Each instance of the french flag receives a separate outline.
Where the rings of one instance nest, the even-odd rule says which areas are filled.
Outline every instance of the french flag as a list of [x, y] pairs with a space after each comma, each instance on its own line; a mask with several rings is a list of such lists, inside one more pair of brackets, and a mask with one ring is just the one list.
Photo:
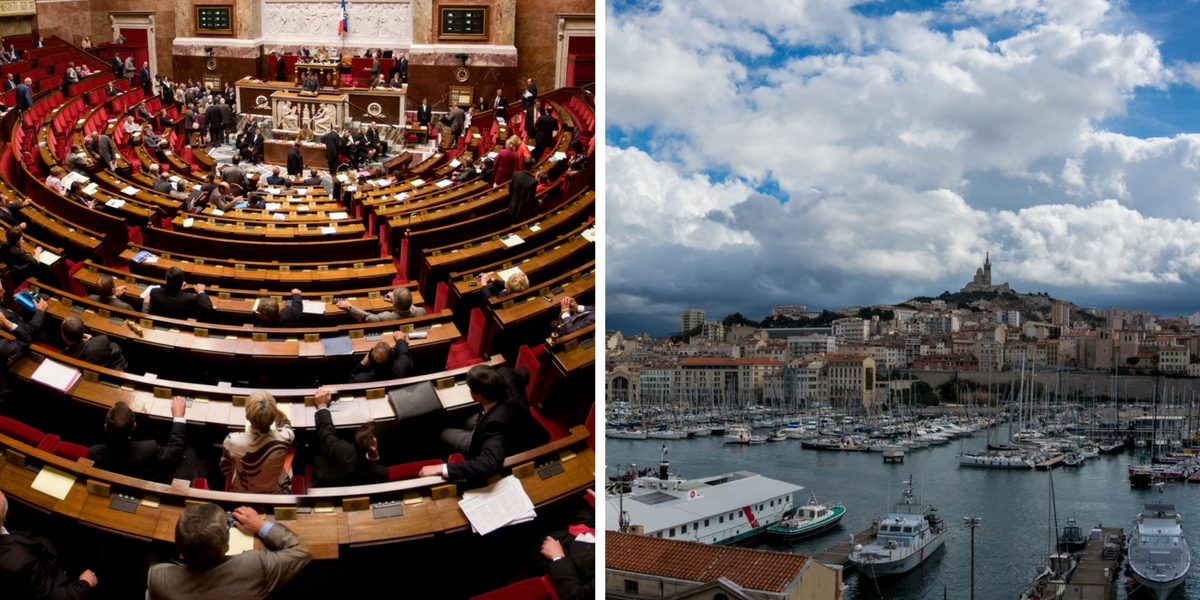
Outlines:
[[666, 445], [665, 442], [662, 445], [662, 456], [665, 458], [668, 454], [668, 450]]
[[348, 15], [345, 0], [342, 0], [341, 7], [341, 18], [338, 24], [338, 35], [341, 35], [348, 31]]

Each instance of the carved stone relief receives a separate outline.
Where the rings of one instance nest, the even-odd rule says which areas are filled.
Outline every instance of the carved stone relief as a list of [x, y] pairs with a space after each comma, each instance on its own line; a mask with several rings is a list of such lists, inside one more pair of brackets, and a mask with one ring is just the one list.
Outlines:
[[[263, 35], [270, 41], [281, 43], [294, 43], [297, 39], [337, 38], [337, 24], [340, 17], [340, 4], [332, 2], [264, 2]], [[390, 46], [411, 44], [413, 37], [412, 5], [408, 2], [360, 2], [347, 2], [347, 10], [350, 27], [344, 41], [348, 45]]]

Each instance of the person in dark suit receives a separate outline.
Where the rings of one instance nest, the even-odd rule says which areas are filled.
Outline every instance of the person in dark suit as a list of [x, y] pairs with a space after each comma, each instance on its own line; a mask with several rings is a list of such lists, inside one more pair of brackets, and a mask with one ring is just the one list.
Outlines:
[[18, 85], [14, 79], [14, 75], [11, 73], [9, 73], [4, 81], [3, 90], [5, 92], [16, 89], [17, 85]]
[[[546, 568], [558, 598], [562, 600], [589, 600], [595, 597], [595, 526], [594, 509], [586, 505], [573, 520], [575, 522], [564, 532], [558, 532], [557, 536], [548, 536], [542, 541], [541, 553], [548, 560]], [[587, 492], [594, 499], [594, 493], [590, 488]]]
[[40, 36], [39, 36], [38, 40], [34, 43], [34, 48], [43, 48], [45, 47], [44, 38]]
[[116, 169], [118, 152], [116, 147], [110, 136], [102, 133], [95, 133], [85, 137], [85, 147], [93, 157], [98, 157], [111, 169]]
[[492, 108], [495, 112], [494, 115], [498, 117], [506, 118], [506, 110], [508, 105], [508, 101], [506, 97], [504, 97], [502, 89], [497, 89], [495, 97], [492, 104]]
[[118, 77], [122, 76], [123, 71], [123, 62], [120, 58], [118, 53], [114, 53], [112, 60], [110, 64], [114, 73]]
[[533, 158], [525, 158], [523, 169], [514, 173], [509, 185], [509, 196], [510, 200], [508, 212], [513, 221], [521, 221], [531, 216], [536, 209], [539, 203], [536, 197], [537, 179], [527, 171], [535, 164]]
[[289, 151], [286, 162], [287, 175], [298, 177], [302, 175], [304, 167], [303, 157], [298, 146], [292, 146]]
[[7, 197], [0, 196], [0, 221], [4, 224], [5, 228], [17, 226], [23, 229], [27, 226], [22, 220], [21, 210], [33, 203], [30, 199], [26, 199], [21, 202], [9, 202]]
[[458, 145], [460, 136], [462, 135], [464, 128], [466, 116], [461, 106], [454, 106], [449, 115], [450, 141], [450, 147], [455, 149]]
[[365, 485], [386, 482], [388, 478], [388, 469], [379, 463], [378, 443], [375, 436], [374, 422], [365, 423], [356, 430], [353, 443], [339, 437], [334, 426], [332, 417], [328, 408], [332, 399], [331, 391], [323, 386], [316, 391], [314, 402], [316, 407], [315, 422], [322, 455], [313, 458], [313, 487]]
[[32, 90], [32, 79], [27, 77], [23, 82], [16, 87], [17, 105], [18, 110], [23, 112], [29, 109], [33, 105]]
[[404, 378], [410, 373], [413, 367], [413, 362], [409, 352], [407, 334], [402, 331], [393, 332], [393, 345], [389, 346], [386, 342], [381, 341], [374, 345], [371, 350], [355, 367], [350, 376], [350, 383], [363, 383]]
[[418, 107], [417, 114], [418, 124], [425, 127], [428, 127], [431, 121], [431, 107], [429, 106], [426, 98], [422, 98], [422, 104]]
[[76, 580], [71, 580], [58, 563], [58, 557], [53, 544], [41, 535], [25, 536], [12, 533], [5, 526], [8, 510], [8, 499], [0, 492], [0, 589], [5, 590], [5, 597], [63, 600], [84, 600], [89, 597], [93, 589], [98, 583], [96, 575], [90, 570], [83, 571]]
[[31, 345], [44, 324], [47, 301], [39, 297], [36, 302], [34, 315], [30, 319], [28, 323], [17, 314], [2, 305], [4, 299], [5, 289], [0, 285], [0, 327], [9, 332], [14, 339], [0, 337], [0, 408], [3, 408], [4, 400], [8, 396], [7, 385], [7, 360], [16, 354], [24, 351]]
[[265, 184], [272, 186], [282, 185], [288, 180], [282, 176], [281, 171], [279, 167], [272, 167], [272, 171], [271, 175], [267, 176], [265, 180]]
[[151, 291], [149, 312], [154, 315], [180, 319], [192, 318], [202, 311], [211, 311], [213, 307], [211, 302], [205, 291], [205, 284], [196, 284], [193, 291], [183, 289], [185, 283], [183, 270], [178, 267], [172, 267], [167, 271], [165, 285]]
[[325, 145], [326, 158], [331, 175], [337, 173], [340, 137], [336, 128], [332, 128], [330, 131], [321, 136], [320, 142]]
[[160, 172], [153, 183], [153, 190], [166, 194], [170, 193], [174, 189], [168, 175], [164, 172]]
[[88, 458], [94, 461], [96, 467], [123, 475], [167, 484], [174, 478], [190, 480], [206, 475], [198, 472], [195, 465], [184, 457], [188, 453], [185, 445], [186, 427], [185, 413], [187, 401], [181, 396], [176, 396], [172, 399], [171, 410], [173, 421], [167, 446], [160, 445], [156, 440], [131, 441], [131, 437], [136, 429], [136, 416], [125, 402], [119, 400], [106, 414], [104, 427], [108, 437], [108, 442], [91, 446], [88, 451]]
[[100, 302], [104, 304], [128, 310], [133, 310], [132, 306], [119, 298], [125, 294], [127, 287], [123, 284], [119, 286], [115, 286], [115, 281], [112, 276], [105, 274], [98, 278], [96, 286], [97, 293], [89, 295], [88, 298], [93, 301]]
[[408, 78], [408, 60], [405, 54], [401, 53], [393, 65], [389, 73], [389, 79], [399, 76], [400, 83], [407, 84]]
[[60, 329], [60, 333], [66, 346], [62, 352], [63, 355], [99, 366], [123, 372], [128, 364], [123, 356], [121, 348], [111, 341], [104, 335], [93, 336], [85, 332], [84, 323], [77, 317], [71, 316], [64, 319]]
[[303, 81], [302, 90], [303, 92], [317, 93], [320, 88], [320, 82], [316, 75], [310, 71]]
[[24, 229], [19, 226], [8, 227], [5, 233], [5, 243], [0, 245], [0, 261], [7, 265], [12, 284], [18, 286], [30, 277], [36, 275], [41, 278], [43, 269], [39, 269], [42, 247], [36, 247], [32, 255], [21, 247]]
[[222, 116], [221, 141], [222, 144], [226, 143], [226, 138], [229, 130], [233, 128], [235, 122], [233, 118], [233, 113], [231, 105], [226, 102], [224, 96], [216, 96], [216, 104]]
[[260, 322], [263, 326], [285, 328], [296, 327], [303, 312], [303, 303], [300, 289], [293, 289], [288, 304], [281, 308], [277, 300], [269, 297], [259, 298], [256, 313]]
[[276, 54], [276, 71], [275, 73], [277, 81], [286, 81], [286, 64], [282, 55], [283, 54]]
[[138, 73], [139, 78], [142, 84], [143, 90], [147, 96], [153, 96], [152, 90], [153, 80], [148, 66], [148, 62], [144, 62]]
[[263, 156], [264, 148], [264, 139], [261, 132], [261, 128], [255, 127], [252, 135], [248, 137], [246, 148], [242, 150], [241, 154], [245, 159], [253, 164], [258, 164], [259, 159]]
[[322, 180], [318, 173], [316, 169], [310, 169], [310, 176], [301, 182], [304, 185], [311, 186], [315, 186], [322, 185]]
[[297, 55], [301, 57], [306, 58], [310, 57], [310, 52], [306, 46], [301, 46], [297, 54]]
[[222, 112], [217, 104], [211, 104], [205, 111], [204, 115], [208, 124], [211, 143], [215, 147], [222, 145], [221, 135], [222, 127]]
[[558, 120], [551, 113], [551, 109], [544, 105], [541, 109], [541, 113], [536, 122], [535, 147], [530, 155], [536, 160], [540, 160], [546, 151], [553, 147], [555, 140], [555, 136], [559, 126]]
[[527, 136], [532, 136], [535, 132], [535, 110], [537, 103], [537, 88], [532, 79], [527, 77], [527, 87], [522, 94], [522, 101], [525, 117], [525, 128]]
[[441, 439], [454, 451], [463, 454], [465, 462], [423, 467], [419, 473], [420, 477], [441, 476], [455, 482], [483, 482], [502, 469], [505, 458], [548, 443], [550, 434], [531, 415], [524, 393], [529, 374], [525, 368], [496, 368], [489, 365], [476, 365], [468, 371], [466, 382], [472, 398], [484, 408], [473, 423], [468, 421], [469, 428], [448, 428], [442, 432]]

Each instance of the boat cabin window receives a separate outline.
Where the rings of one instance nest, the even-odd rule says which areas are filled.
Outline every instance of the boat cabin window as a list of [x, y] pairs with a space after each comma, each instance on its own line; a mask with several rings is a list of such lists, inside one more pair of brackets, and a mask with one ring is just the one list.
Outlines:
[[1149, 542], [1149, 536], [1143, 535], [1140, 538], [1140, 542], [1144, 544]]
[[816, 516], [823, 516], [828, 513], [827, 512], [825, 509], [820, 509], [822, 510], [818, 511]]
[[785, 496], [784, 500], [786, 501], [790, 501], [790, 494], [789, 496]]
[[903, 528], [903, 532], [906, 533], [910, 533], [914, 530], [913, 529], [911, 526], [907, 526]]
[[1179, 536], [1171, 536], [1170, 541], [1170, 543], [1174, 545], [1178, 545], [1180, 540]]

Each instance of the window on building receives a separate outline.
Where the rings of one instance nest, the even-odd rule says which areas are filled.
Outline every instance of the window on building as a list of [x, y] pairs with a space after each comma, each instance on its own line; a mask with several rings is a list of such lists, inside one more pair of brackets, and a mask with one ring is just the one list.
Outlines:
[[743, 510], [739, 510], [738, 512], [737, 510], [737, 517], [741, 518], [743, 515]]
[[706, 528], [710, 526], [709, 519], [707, 519], [704, 521], [704, 525]]
[[624, 580], [624, 589], [625, 593], [633, 594], [637, 594], [639, 591], [638, 586], [638, 582], [634, 580]]
[[723, 515], [719, 517], [719, 523], [724, 523], [725, 518]]
[[728, 598], [725, 594], [721, 593], [718, 593], [713, 596], [713, 600], [728, 600]]
[[670, 528], [669, 533], [669, 537], [673, 538], [674, 536], [675, 538], [675, 528]]
[[699, 526], [699, 522], [694, 522], [693, 525], [693, 531], [698, 531]]

